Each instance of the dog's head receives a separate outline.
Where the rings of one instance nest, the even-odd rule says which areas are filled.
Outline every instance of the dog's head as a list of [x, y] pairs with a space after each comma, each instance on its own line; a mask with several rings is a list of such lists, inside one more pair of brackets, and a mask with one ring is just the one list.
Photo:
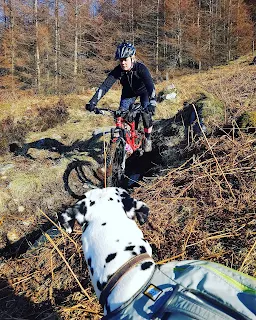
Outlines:
[[111, 219], [112, 214], [113, 210], [120, 211], [120, 214], [126, 214], [127, 218], [134, 219], [135, 215], [141, 225], [147, 221], [149, 213], [149, 209], [145, 203], [137, 200], [131, 197], [124, 189], [112, 187], [102, 189], [94, 189], [85, 193], [84, 198], [76, 203], [75, 205], [69, 208], [64, 212], [58, 214], [58, 219], [62, 227], [70, 234], [73, 230], [74, 224], [77, 219], [79, 224], [85, 228], [88, 223], [93, 220], [100, 216], [104, 216], [105, 219]]

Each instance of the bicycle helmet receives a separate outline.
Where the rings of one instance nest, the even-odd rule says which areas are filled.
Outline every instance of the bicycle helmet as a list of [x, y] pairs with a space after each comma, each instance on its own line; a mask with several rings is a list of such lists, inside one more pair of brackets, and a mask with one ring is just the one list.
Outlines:
[[133, 56], [135, 54], [136, 50], [134, 46], [130, 43], [124, 41], [124, 42], [118, 45], [115, 56], [115, 60], [121, 59]]

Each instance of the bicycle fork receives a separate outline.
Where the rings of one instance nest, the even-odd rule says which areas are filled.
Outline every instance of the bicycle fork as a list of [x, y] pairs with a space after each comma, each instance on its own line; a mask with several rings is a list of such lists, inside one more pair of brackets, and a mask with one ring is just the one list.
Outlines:
[[126, 151], [126, 141], [122, 138], [121, 137], [123, 146], [122, 153], [123, 151], [122, 158], [121, 168], [123, 172], [125, 171], [126, 157], [127, 152]]

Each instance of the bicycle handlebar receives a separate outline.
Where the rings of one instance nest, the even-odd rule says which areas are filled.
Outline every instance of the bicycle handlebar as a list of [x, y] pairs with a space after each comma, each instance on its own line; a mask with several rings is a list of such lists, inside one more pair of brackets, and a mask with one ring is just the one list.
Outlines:
[[[114, 110], [106, 108], [98, 108], [96, 106], [94, 110], [95, 114], [100, 114], [104, 115], [105, 114], [104, 111], [109, 112], [113, 115], [115, 116], [127, 113], [132, 112], [132, 110], [129, 110], [129, 109], [125, 111], [117, 110], [114, 111]], [[140, 104], [140, 112], [145, 112], [142, 106]]]
[[116, 111], [106, 108], [95, 108], [94, 112], [96, 113], [94, 114], [100, 114], [104, 115], [105, 114], [104, 111], [109, 112], [113, 114], [115, 114]]

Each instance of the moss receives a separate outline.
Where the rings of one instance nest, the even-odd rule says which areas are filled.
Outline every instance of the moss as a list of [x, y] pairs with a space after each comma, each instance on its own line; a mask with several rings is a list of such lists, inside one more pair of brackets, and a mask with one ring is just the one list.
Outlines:
[[218, 118], [220, 120], [224, 120], [225, 111], [224, 107], [224, 103], [218, 99], [218, 98], [213, 95], [209, 93], [202, 93], [200, 98], [196, 101], [195, 106], [200, 109], [202, 109], [202, 116], [206, 119], [210, 117]]
[[246, 112], [242, 114], [238, 120], [238, 124], [240, 128], [249, 128], [251, 127], [256, 128], [256, 111], [252, 111], [250, 112]]
[[22, 203], [29, 199], [31, 199], [35, 193], [39, 193], [41, 189], [40, 184], [41, 186], [40, 179], [36, 174], [20, 173], [19, 175], [15, 176], [15, 178], [9, 185], [9, 189], [13, 197], [14, 198], [18, 200]]
[[211, 133], [215, 130], [216, 126], [223, 126], [225, 118], [225, 110], [224, 103], [215, 96], [207, 92], [201, 92], [196, 100], [194, 99], [188, 102], [184, 102], [184, 119], [185, 125], [188, 125], [190, 122], [191, 113], [193, 112], [195, 107], [198, 113], [199, 118], [201, 118], [203, 123], [206, 127], [207, 133]]

